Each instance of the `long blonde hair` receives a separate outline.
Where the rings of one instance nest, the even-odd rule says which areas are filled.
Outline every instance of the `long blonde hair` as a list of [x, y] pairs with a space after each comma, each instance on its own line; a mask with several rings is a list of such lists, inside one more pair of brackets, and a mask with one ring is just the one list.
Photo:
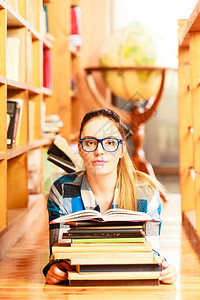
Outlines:
[[[157, 190], [163, 194], [165, 191], [164, 187], [154, 178], [151, 177], [145, 173], [140, 171], [136, 170], [128, 153], [127, 149], [127, 144], [123, 157], [119, 159], [118, 168], [117, 170], [118, 174], [118, 207], [125, 209], [136, 210], [137, 190], [137, 182], [141, 181], [145, 183], [154, 190], [158, 189]], [[104, 117], [114, 122], [115, 125], [118, 129], [121, 135], [123, 140], [126, 141], [126, 136], [125, 132], [126, 128], [121, 122], [119, 115], [113, 111], [105, 108], [101, 109], [87, 112], [82, 121], [80, 131], [79, 138], [81, 138], [81, 134], [85, 125], [93, 118]]]

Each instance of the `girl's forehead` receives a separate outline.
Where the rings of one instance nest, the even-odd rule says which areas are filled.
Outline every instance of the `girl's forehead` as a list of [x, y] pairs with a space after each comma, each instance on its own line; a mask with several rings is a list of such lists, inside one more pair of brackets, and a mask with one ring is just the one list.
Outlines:
[[112, 136], [120, 138], [121, 136], [119, 131], [117, 127], [114, 122], [106, 118], [101, 117], [99, 118], [95, 118], [90, 121], [87, 123], [86, 124], [83, 129], [82, 136], [91, 136], [99, 138], [109, 137]]

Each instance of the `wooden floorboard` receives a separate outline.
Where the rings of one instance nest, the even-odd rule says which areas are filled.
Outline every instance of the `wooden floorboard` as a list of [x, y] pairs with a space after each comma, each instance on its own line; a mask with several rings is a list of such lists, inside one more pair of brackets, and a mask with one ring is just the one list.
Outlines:
[[80, 287], [54, 286], [46, 285], [42, 273], [42, 269], [48, 260], [48, 227], [46, 214], [37, 222], [30, 229], [16, 245], [12, 247], [5, 257], [0, 262], [0, 299], [66, 299], [70, 300], [81, 299], [89, 300], [92, 299], [179, 299], [200, 299], [200, 262], [199, 257], [193, 249], [184, 229], [181, 224], [180, 199], [180, 194], [170, 194], [168, 202], [163, 203], [162, 215], [163, 221], [161, 244], [161, 253], [172, 263], [176, 266], [178, 273], [178, 278], [175, 285], [166, 285], [162, 284], [157, 287], [99, 287]]

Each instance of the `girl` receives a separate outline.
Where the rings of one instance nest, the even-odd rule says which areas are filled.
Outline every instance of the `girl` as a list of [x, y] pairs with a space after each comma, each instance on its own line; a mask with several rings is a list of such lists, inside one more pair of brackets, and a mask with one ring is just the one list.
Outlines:
[[[146, 174], [135, 170], [127, 150], [125, 134], [125, 126], [121, 123], [120, 118], [116, 113], [110, 110], [104, 108], [102, 109], [88, 112], [84, 117], [81, 124], [78, 146], [79, 153], [83, 160], [85, 167], [85, 171], [78, 172], [65, 175], [53, 183], [48, 200], [49, 221], [50, 221], [62, 215], [85, 209], [94, 209], [103, 212], [111, 208], [120, 208], [147, 212], [156, 222], [147, 222], [146, 231], [146, 238], [150, 241], [155, 254], [159, 256], [159, 239], [161, 223], [160, 216], [161, 208], [159, 192], [163, 192], [162, 186], [155, 180]], [[46, 277], [46, 282], [50, 284], [56, 284], [67, 279], [67, 271], [71, 269], [70, 265], [65, 261], [58, 261], [50, 260], [43, 272]], [[176, 279], [176, 269], [163, 259], [163, 269], [160, 275], [160, 280], [164, 283], [173, 284]], [[63, 224], [52, 224], [50, 227], [50, 254], [52, 245], [61, 240]]]

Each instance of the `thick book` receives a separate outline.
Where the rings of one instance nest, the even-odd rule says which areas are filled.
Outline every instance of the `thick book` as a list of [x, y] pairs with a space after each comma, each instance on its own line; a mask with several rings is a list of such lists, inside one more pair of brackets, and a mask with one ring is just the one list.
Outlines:
[[67, 142], [63, 137], [59, 136], [57, 136], [52, 143], [49, 148], [47, 153], [49, 154], [48, 160], [62, 168], [67, 172], [70, 173], [76, 171], [84, 170], [83, 169], [83, 163], [82, 159], [79, 154], [74, 152], [70, 147]]
[[160, 272], [162, 271], [152, 271], [154, 272], [148, 271], [143, 271], [139, 272], [135, 271], [127, 272], [120, 272], [120, 267], [118, 272], [97, 272], [85, 273], [81, 273], [81, 274], [75, 271], [68, 271], [68, 279], [71, 280], [119, 280], [148, 279], [159, 279], [160, 277]]
[[53, 220], [50, 222], [51, 224], [60, 223], [64, 223], [70, 221], [95, 220], [100, 222], [117, 221], [130, 221], [134, 222], [137, 221], [142, 221], [144, 222], [149, 221], [153, 221], [153, 219], [146, 213], [136, 211], [121, 209], [110, 209], [105, 212], [105, 213], [101, 214], [101, 213], [95, 210], [84, 210], [65, 215]]
[[90, 252], [137, 252], [141, 251], [144, 252], [151, 252], [152, 250], [151, 243], [147, 241], [143, 242], [145, 243], [106, 243], [96, 244], [94, 243], [90, 244], [84, 243], [80, 244], [64, 243], [58, 243], [53, 245], [52, 249], [52, 253], [66, 253], [71, 252], [75, 253]]
[[160, 282], [159, 279], [135, 279], [133, 280], [69, 280], [69, 285], [73, 287], [75, 286], [78, 287], [98, 286], [105, 287], [105, 286], [114, 287], [123, 287], [127, 286], [131, 287], [136, 286], [136, 287], [141, 286], [159, 286]]
[[84, 238], [77, 239], [79, 238], [73, 239], [71, 239], [71, 243], [77, 244], [86, 243], [94, 243], [98, 244], [99, 243], [141, 243], [145, 242], [145, 237], [124, 237], [120, 238], [86, 238], [88, 239]]
[[99, 239], [104, 238], [102, 239], [113, 238], [133, 238], [131, 237], [137, 238], [144, 237], [145, 235], [144, 231], [142, 230], [138, 232], [139, 231], [123, 231], [125, 232], [115, 231], [103, 230], [100, 232], [99, 230], [95, 232], [95, 230], [90, 230], [87, 232], [67, 233], [63, 233], [63, 239], [94, 239]]
[[63, 253], [53, 253], [54, 259], [70, 259], [68, 260], [75, 259], [89, 259], [93, 260], [98, 259], [108, 259], [112, 260], [109, 262], [111, 263], [113, 259], [124, 259], [124, 255], [126, 257], [126, 259], [134, 259], [135, 263], [142, 263], [144, 259], [150, 263], [153, 263], [153, 259], [154, 255], [153, 252], [127, 252], [124, 254], [124, 252], [117, 252], [113, 251], [113, 252], [88, 252], [77, 253], [73, 252]]
[[[73, 258], [69, 259], [70, 264], [73, 265], [108, 265], [113, 264], [117, 265], [132, 264], [152, 264], [157, 262], [157, 258], [155, 259], [153, 254], [151, 257], [147, 257], [143, 256], [142, 258], [135, 257], [137, 256], [128, 257], [123, 253], [122, 257], [113, 257], [111, 254], [110, 257], [98, 257], [92, 258], [94, 257], [82, 258], [82, 256], [80, 254], [78, 258]], [[56, 255], [55, 254], [54, 259], [66, 259], [68, 258], [64, 255], [60, 255]]]
[[128, 228], [145, 228], [145, 226], [146, 222], [128, 222], [123, 223], [119, 221], [105, 222], [100, 222], [92, 220], [93, 221], [87, 221], [69, 222], [65, 222], [65, 225], [67, 225], [74, 230], [85, 229], [95, 229], [97, 230], [113, 228], [117, 229], [125, 227]]
[[159, 264], [156, 263], [152, 264], [134, 264], [116, 265], [76, 265], [75, 268], [78, 273], [100, 272], [144, 272], [161, 272], [162, 270], [162, 264]]
[[59, 167], [61, 168], [68, 173], [76, 172], [76, 169], [73, 163], [64, 159], [53, 154], [49, 154], [47, 158], [47, 160], [53, 163]]

